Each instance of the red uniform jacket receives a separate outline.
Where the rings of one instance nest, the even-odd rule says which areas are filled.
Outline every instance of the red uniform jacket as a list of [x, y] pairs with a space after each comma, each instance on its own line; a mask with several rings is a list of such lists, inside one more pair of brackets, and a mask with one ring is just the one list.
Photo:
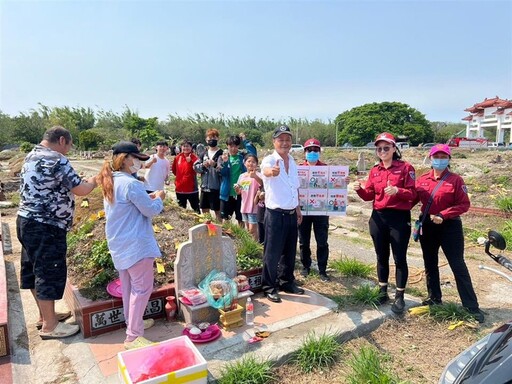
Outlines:
[[184, 153], [179, 153], [175, 158], [172, 164], [172, 173], [176, 176], [175, 181], [175, 191], [178, 193], [188, 193], [197, 192], [198, 190], [197, 178], [195, 170], [193, 168], [193, 164], [199, 159], [194, 153], [190, 153], [191, 161], [187, 163], [186, 157]]
[[[429, 210], [428, 214], [436, 215], [440, 214], [444, 219], [450, 219], [461, 215], [469, 210], [470, 202], [467, 192], [467, 188], [461, 176], [451, 173], [436, 192]], [[423, 213], [433, 190], [440, 180], [435, 178], [433, 169], [431, 171], [421, 176], [416, 182], [417, 196], [416, 200], [422, 203], [421, 210]], [[441, 176], [450, 171], [446, 170], [441, 175]]]
[[[411, 209], [416, 198], [415, 175], [415, 168], [410, 164], [400, 160], [393, 160], [392, 165], [387, 169], [383, 166], [381, 162], [373, 167], [370, 171], [368, 179], [365, 185], [359, 190], [355, 192], [365, 201], [373, 201], [373, 208], [376, 210], [388, 209], [407, 210]], [[388, 180], [392, 186], [398, 187], [398, 193], [390, 196], [385, 194], [384, 190], [388, 185]]]

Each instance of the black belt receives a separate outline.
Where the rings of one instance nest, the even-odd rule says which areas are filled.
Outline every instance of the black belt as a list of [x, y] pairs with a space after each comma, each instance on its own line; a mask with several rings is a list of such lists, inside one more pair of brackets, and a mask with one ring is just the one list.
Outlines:
[[276, 209], [269, 209], [276, 212], [285, 214], [292, 215], [296, 213], [296, 209], [292, 209], [288, 210], [289, 209], [274, 208]]

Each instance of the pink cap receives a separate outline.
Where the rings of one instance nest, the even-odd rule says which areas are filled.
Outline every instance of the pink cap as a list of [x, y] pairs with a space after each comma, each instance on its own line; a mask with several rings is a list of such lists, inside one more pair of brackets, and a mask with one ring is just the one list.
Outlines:
[[450, 147], [446, 144], [436, 144], [436, 145], [432, 147], [430, 151], [429, 156], [432, 156], [437, 153], [441, 152], [451, 156], [451, 152]]
[[380, 141], [385, 141], [391, 144], [396, 145], [396, 140], [394, 136], [390, 133], [386, 132], [383, 132], [376, 137], [375, 141], [375, 145], [377, 145], [377, 142]]
[[311, 147], [316, 147], [321, 148], [320, 142], [318, 139], [312, 138], [307, 140], [306, 140], [303, 146], [304, 148], [305, 149]]

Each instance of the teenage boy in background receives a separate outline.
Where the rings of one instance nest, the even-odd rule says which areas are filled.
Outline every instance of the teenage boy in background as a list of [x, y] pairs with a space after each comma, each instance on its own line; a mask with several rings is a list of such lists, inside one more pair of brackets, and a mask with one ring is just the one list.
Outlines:
[[156, 154], [151, 156], [151, 157], [144, 165], [144, 167], [149, 170], [146, 173], [144, 182], [147, 193], [151, 193], [160, 190], [164, 190], [164, 185], [169, 176], [171, 165], [169, 161], [165, 157], [169, 149], [168, 143], [165, 141], [160, 141], [156, 143]]

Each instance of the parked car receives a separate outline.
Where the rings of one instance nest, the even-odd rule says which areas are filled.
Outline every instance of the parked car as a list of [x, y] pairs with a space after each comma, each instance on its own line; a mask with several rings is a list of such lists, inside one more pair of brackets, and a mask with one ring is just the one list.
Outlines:
[[290, 151], [291, 152], [303, 152], [304, 150], [303, 145], [299, 144], [292, 144]]
[[410, 146], [408, 142], [397, 142], [396, 145], [399, 149], [405, 149], [410, 148]]
[[436, 145], [436, 143], [426, 143], [422, 145], [421, 148], [428, 149], [429, 149]]

